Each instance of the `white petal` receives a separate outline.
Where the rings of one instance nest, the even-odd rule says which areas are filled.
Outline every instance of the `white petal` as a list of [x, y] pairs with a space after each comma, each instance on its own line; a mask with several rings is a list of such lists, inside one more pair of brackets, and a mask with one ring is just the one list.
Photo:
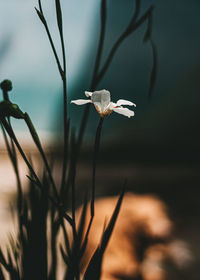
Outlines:
[[122, 99], [119, 99], [116, 104], [118, 106], [124, 105], [135, 106], [136, 108], [136, 104], [133, 103], [133, 102], [126, 100]]
[[93, 93], [94, 92], [85, 91], [86, 98], [87, 97], [91, 97]]
[[128, 117], [129, 118], [133, 116], [134, 116], [134, 111], [130, 110], [127, 108], [119, 107], [121, 108], [113, 108], [112, 110], [117, 113], [121, 114]]
[[88, 99], [88, 100], [83, 99], [80, 99], [76, 100], [72, 100], [71, 103], [73, 103], [77, 105], [83, 105], [89, 103], [93, 102], [92, 101]]
[[110, 97], [110, 91], [103, 89], [101, 90], [96, 91], [94, 92], [98, 94], [109, 95]]
[[110, 102], [110, 92], [106, 90], [99, 90], [101, 91], [96, 91], [92, 94], [91, 98], [92, 102], [98, 106], [101, 113], [103, 113], [105, 109], [109, 106]]

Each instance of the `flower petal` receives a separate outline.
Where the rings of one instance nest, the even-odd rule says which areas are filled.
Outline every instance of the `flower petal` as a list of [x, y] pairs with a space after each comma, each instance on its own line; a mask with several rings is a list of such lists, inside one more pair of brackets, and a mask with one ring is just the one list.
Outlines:
[[113, 110], [113, 108], [117, 107], [117, 103], [111, 102], [110, 102], [107, 108], [108, 109]]
[[93, 92], [92, 96], [91, 97], [92, 102], [98, 106], [101, 113], [103, 113], [109, 105], [110, 103], [110, 92], [106, 90], [99, 90], [101, 91], [97, 91]]
[[127, 108], [120, 107], [118, 108], [113, 108], [112, 110], [117, 113], [121, 114], [128, 117], [129, 118], [133, 116], [134, 116], [134, 111], [130, 110]]
[[86, 98], [87, 97], [91, 97], [93, 93], [94, 92], [85, 91]]
[[83, 105], [88, 103], [92, 103], [93, 102], [89, 99], [90, 100], [83, 99], [80, 99], [76, 100], [72, 100], [71, 103], [73, 103], [77, 105]]
[[124, 105], [135, 106], [136, 108], [136, 104], [133, 103], [133, 102], [126, 100], [122, 99], [119, 99], [116, 104], [118, 106]]

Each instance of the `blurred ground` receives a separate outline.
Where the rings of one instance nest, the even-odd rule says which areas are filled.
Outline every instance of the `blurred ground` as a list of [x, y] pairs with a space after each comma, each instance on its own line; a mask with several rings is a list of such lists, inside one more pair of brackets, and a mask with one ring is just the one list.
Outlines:
[[[200, 279], [200, 269], [199, 265], [200, 261], [200, 212], [199, 208], [200, 192], [199, 186], [200, 184], [200, 175], [199, 173], [200, 167], [198, 163], [157, 162], [139, 162], [125, 164], [123, 161], [113, 162], [108, 161], [105, 163], [100, 160], [97, 166], [96, 189], [96, 195], [101, 196], [119, 194], [125, 179], [127, 179], [127, 190], [139, 193], [153, 193], [157, 195], [165, 201], [169, 207], [170, 214], [176, 224], [177, 236], [187, 241], [194, 256], [194, 262], [192, 267], [184, 272], [184, 277], [181, 279], [186, 279], [191, 280]], [[6, 153], [1, 152], [0, 155], [0, 208], [0, 221], [1, 223], [0, 240], [5, 240], [6, 236], [10, 230], [14, 230], [10, 206], [13, 202], [16, 192], [15, 179], [11, 165]], [[77, 199], [77, 204], [79, 204], [85, 193], [89, 189], [91, 182], [91, 163], [88, 159], [80, 161], [77, 171], [77, 185], [79, 197]], [[20, 161], [20, 172], [22, 176], [25, 186], [27, 182], [25, 167], [24, 164]], [[60, 169], [59, 165], [54, 168], [55, 177], [59, 180]]]

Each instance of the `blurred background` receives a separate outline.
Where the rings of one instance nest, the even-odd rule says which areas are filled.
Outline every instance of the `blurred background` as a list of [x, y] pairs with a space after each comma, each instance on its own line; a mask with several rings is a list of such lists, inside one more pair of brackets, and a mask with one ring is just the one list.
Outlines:
[[[146, 22], [126, 39], [120, 47], [98, 89], [109, 89], [114, 102], [121, 98], [130, 100], [137, 104], [134, 118], [128, 119], [120, 115], [113, 113], [104, 121], [97, 173], [97, 196], [119, 194], [124, 180], [127, 179], [127, 189], [140, 193], [155, 193], [169, 205], [170, 212], [177, 224], [178, 235], [189, 241], [196, 260], [192, 270], [196, 272], [188, 279], [199, 279], [200, 273], [198, 266], [200, 259], [199, 245], [200, 241], [200, 212], [199, 208], [200, 194], [200, 134], [199, 129], [200, 105], [200, 38], [199, 34], [200, 22], [200, 2], [196, 0], [162, 0], [158, 1], [142, 0], [140, 16], [154, 3], [152, 38], [156, 44], [158, 64], [156, 83], [151, 100], [147, 97], [152, 63], [152, 51], [149, 43], [142, 42], [146, 28]], [[28, 112], [38, 130], [44, 146], [52, 146], [59, 143], [62, 135], [62, 86], [55, 61], [44, 29], [34, 9], [37, 4], [36, 0], [9, 0], [1, 0], [0, 7], [0, 79], [10, 79], [13, 83], [13, 90], [10, 95], [11, 100], [19, 105], [22, 110]], [[84, 98], [84, 91], [89, 89], [98, 42], [100, 18], [100, 0], [69, 0], [62, 2], [67, 61], [69, 100], [73, 99]], [[102, 63], [106, 58], [113, 44], [129, 22], [134, 10], [134, 1], [109, 0], [108, 4], [106, 34]], [[91, 183], [91, 164], [94, 136], [99, 117], [94, 108], [91, 110], [77, 175], [77, 185], [83, 193]], [[55, 14], [54, 1], [43, 1], [43, 8], [59, 54], [61, 54]], [[5, 155], [2, 135], [0, 135], [1, 145], [1, 161], [0, 178], [3, 191], [8, 192], [7, 173], [15, 181]], [[78, 129], [84, 108], [69, 104], [71, 126]], [[21, 141], [29, 148], [32, 147], [25, 127], [21, 121], [12, 121]]]

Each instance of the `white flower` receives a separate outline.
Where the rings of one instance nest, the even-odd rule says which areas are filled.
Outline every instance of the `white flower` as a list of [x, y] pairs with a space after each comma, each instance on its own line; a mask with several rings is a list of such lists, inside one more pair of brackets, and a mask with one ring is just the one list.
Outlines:
[[135, 104], [131, 102], [126, 100], [120, 99], [115, 103], [111, 102], [110, 97], [110, 92], [104, 89], [103, 90], [91, 92], [85, 91], [85, 93], [86, 97], [90, 97], [92, 99], [84, 99], [72, 100], [71, 103], [73, 103], [77, 105], [83, 105], [89, 103], [93, 103], [96, 109], [102, 118], [103, 118], [107, 115], [111, 114], [112, 112], [113, 111], [128, 117], [129, 118], [133, 116], [134, 116], [134, 111], [128, 109], [121, 106], [122, 105], [136, 106]]

